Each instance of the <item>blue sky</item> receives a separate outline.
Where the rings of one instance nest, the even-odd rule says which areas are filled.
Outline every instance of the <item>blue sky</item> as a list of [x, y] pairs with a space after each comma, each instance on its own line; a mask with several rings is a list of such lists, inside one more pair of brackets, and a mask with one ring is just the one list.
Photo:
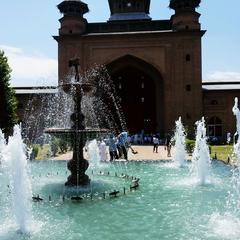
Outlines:
[[[13, 70], [12, 77], [12, 84], [15, 86], [30, 85], [36, 82], [40, 85], [46, 81], [50, 83], [56, 82], [57, 74], [57, 43], [52, 39], [52, 35], [56, 35], [58, 32], [59, 24], [58, 20], [61, 16], [56, 7], [61, 1], [59, 0], [41, 0], [37, 1], [33, 0], [18, 0], [14, 1], [1, 1], [0, 6], [0, 48], [4, 49], [9, 58], [10, 64]], [[240, 4], [240, 0], [202, 0], [201, 6], [198, 10], [201, 14], [202, 29], [208, 30], [203, 39], [203, 80], [240, 80], [240, 29], [239, 25], [240, 21], [240, 13], [239, 15]], [[89, 22], [93, 22], [106, 21], [109, 17], [108, 0], [84, 0], [89, 6], [91, 12], [85, 15]], [[169, 19], [174, 12], [168, 8], [169, 0], [152, 0], [150, 14], [153, 19]]]

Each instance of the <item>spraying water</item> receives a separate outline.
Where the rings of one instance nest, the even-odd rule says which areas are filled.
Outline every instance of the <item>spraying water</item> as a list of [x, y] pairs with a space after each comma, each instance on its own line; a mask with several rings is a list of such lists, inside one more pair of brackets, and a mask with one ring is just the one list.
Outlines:
[[[238, 107], [238, 98], [235, 98], [235, 103], [232, 109], [233, 113], [236, 117], [236, 133], [234, 135], [234, 153], [237, 159], [236, 158], [237, 162], [238, 163], [239, 163], [240, 155], [240, 140], [239, 136], [240, 132], [240, 111]], [[237, 137], [237, 142], [236, 140]]]
[[176, 128], [174, 137], [175, 145], [175, 150], [176, 148], [173, 158], [174, 162], [178, 164], [180, 166], [178, 167], [183, 167], [185, 165], [186, 153], [186, 143], [185, 145], [186, 137], [185, 130], [183, 125], [181, 121], [181, 117], [179, 117], [179, 118], [176, 122]]
[[227, 201], [227, 208], [228, 210], [232, 210], [235, 214], [235, 215], [239, 215], [240, 211], [239, 209], [240, 201], [240, 175], [239, 158], [240, 160], [240, 140], [239, 136], [240, 130], [240, 111], [238, 107], [238, 98], [235, 98], [235, 103], [232, 109], [233, 113], [236, 117], [236, 132], [234, 135], [234, 142], [233, 151], [234, 151], [233, 155], [236, 165], [236, 167], [232, 169], [232, 176], [231, 183], [233, 190], [229, 192], [229, 195]]
[[10, 180], [10, 187], [12, 195], [13, 205], [14, 214], [16, 218], [16, 221], [22, 233], [29, 233], [29, 227], [31, 223], [31, 204], [32, 192], [30, 179], [28, 175], [28, 169], [26, 153], [26, 147], [22, 139], [20, 126], [16, 125], [14, 128], [14, 132], [13, 136], [9, 138], [8, 144], [5, 146], [3, 158]]
[[99, 168], [100, 164], [100, 157], [98, 144], [96, 139], [94, 140], [93, 140], [89, 143], [88, 148], [89, 157], [90, 161], [90, 166], [91, 164], [92, 169], [96, 169]]
[[206, 130], [204, 116], [201, 120], [196, 122], [197, 129], [196, 136], [195, 148], [194, 149], [192, 161], [193, 165], [193, 170], [197, 178], [198, 182], [202, 185], [209, 183], [210, 179], [210, 166], [211, 162], [210, 157], [209, 148], [207, 144]]
[[212, 227], [214, 232], [218, 233], [222, 238], [227, 239], [239, 239], [240, 235], [240, 219], [239, 221], [240, 211], [239, 207], [240, 205], [240, 170], [239, 166], [240, 152], [240, 141], [239, 137], [240, 129], [240, 111], [238, 107], [238, 98], [235, 98], [235, 102], [232, 109], [233, 113], [236, 117], [236, 132], [234, 136], [233, 156], [236, 167], [232, 168], [232, 175], [230, 183], [230, 190], [228, 191], [228, 195], [226, 203], [226, 210], [224, 214], [214, 213], [210, 220], [210, 227]]
[[1, 128], [0, 131], [0, 165], [3, 159], [3, 150], [5, 146], [5, 142], [4, 133], [3, 135]]

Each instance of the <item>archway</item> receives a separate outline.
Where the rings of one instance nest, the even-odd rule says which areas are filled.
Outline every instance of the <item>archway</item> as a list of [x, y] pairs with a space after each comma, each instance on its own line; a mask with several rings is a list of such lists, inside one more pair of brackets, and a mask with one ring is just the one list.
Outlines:
[[[116, 90], [121, 102], [122, 109], [124, 113], [128, 129], [132, 133], [138, 133], [144, 131], [146, 133], [154, 133], [163, 129], [163, 97], [162, 79], [160, 73], [150, 64], [140, 59], [130, 55], [127, 55], [114, 61], [107, 65], [108, 70], [113, 80]], [[159, 106], [161, 103], [161, 112]]]

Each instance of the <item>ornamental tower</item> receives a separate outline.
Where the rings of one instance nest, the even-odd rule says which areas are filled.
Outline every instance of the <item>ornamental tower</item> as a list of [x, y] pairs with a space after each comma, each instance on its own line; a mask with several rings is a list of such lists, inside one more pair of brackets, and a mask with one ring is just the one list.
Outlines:
[[109, 19], [109, 21], [113, 21], [130, 20], [152, 20], [149, 16], [149, 14], [150, 0], [109, 0], [109, 3], [111, 15]]
[[61, 26], [59, 30], [59, 35], [74, 34], [81, 34], [85, 32], [86, 31], [87, 21], [83, 16], [83, 15], [89, 11], [88, 6], [88, 5], [79, 0], [65, 0], [57, 6], [59, 10], [63, 15], [63, 17], [59, 20], [61, 25]]
[[195, 9], [200, 6], [199, 5], [201, 1], [202, 0], [171, 0], [170, 3], [169, 7], [174, 10], [175, 10], [175, 14], [171, 18], [173, 26], [173, 30], [200, 30], [200, 26], [199, 19], [200, 15]]

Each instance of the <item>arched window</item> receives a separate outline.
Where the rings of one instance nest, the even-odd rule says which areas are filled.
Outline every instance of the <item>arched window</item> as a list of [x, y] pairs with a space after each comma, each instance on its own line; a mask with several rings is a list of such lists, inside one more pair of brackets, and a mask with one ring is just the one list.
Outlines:
[[214, 99], [215, 100], [211, 100], [211, 105], [218, 105], [218, 101]]
[[210, 118], [207, 124], [208, 135], [211, 136], [218, 137], [222, 137], [222, 123], [221, 119], [215, 116], [211, 118]]

